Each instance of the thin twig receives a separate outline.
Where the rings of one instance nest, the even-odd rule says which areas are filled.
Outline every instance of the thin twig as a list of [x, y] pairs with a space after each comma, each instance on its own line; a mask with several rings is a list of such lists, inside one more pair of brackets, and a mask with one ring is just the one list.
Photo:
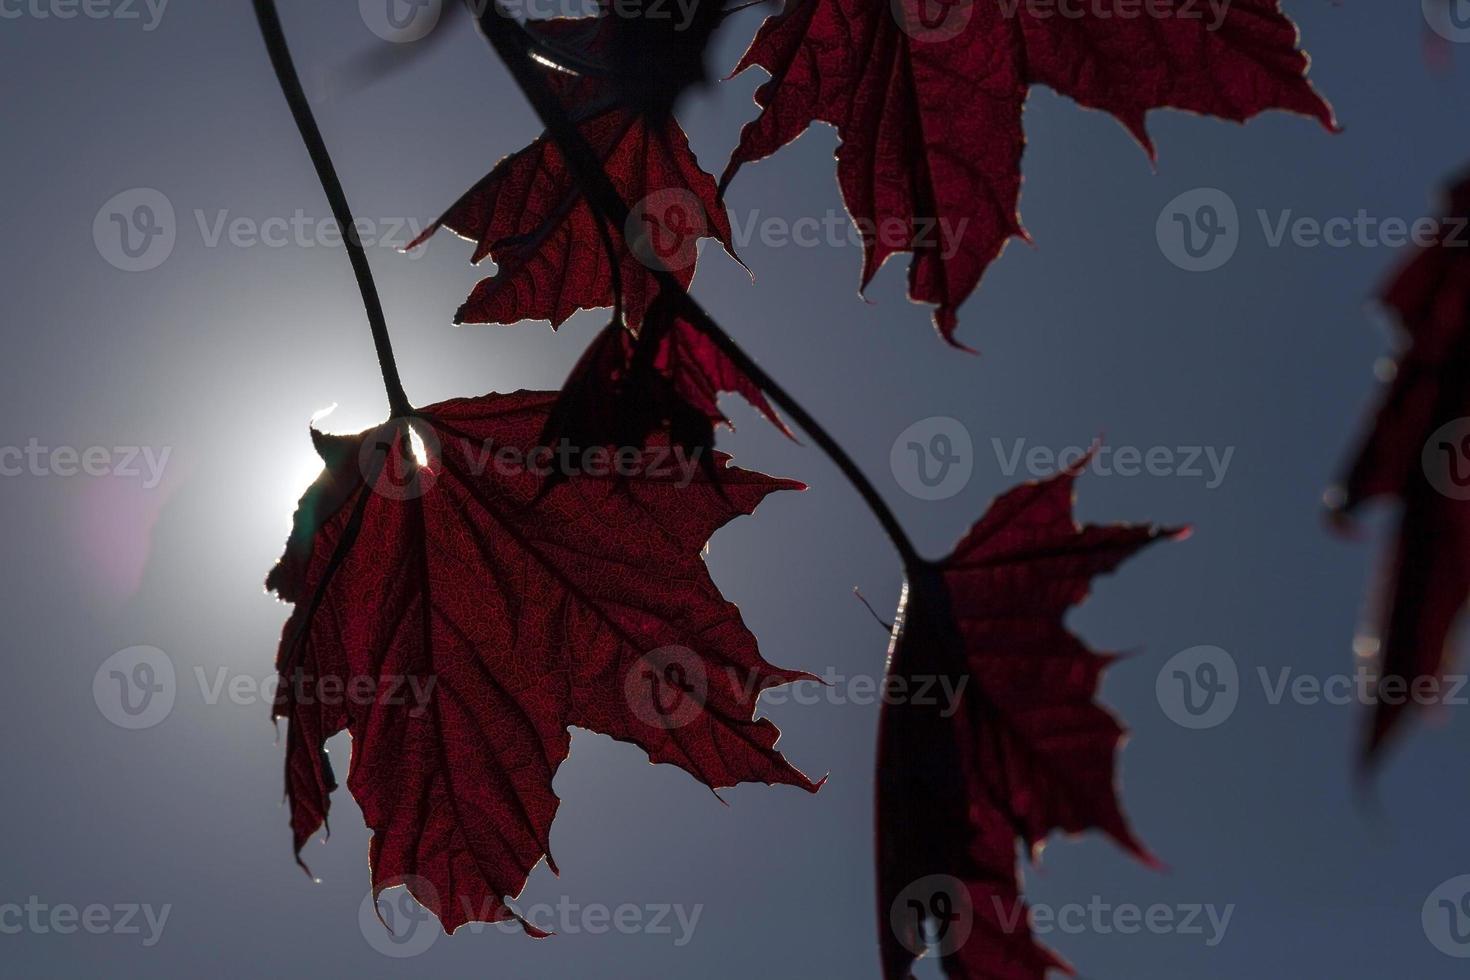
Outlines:
[[391, 416], [398, 419], [413, 413], [403, 389], [387, 328], [386, 319], [367, 258], [341, 183], [303, 90], [286, 41], [274, 0], [253, 0], [254, 9], [276, 76], [312, 161], [342, 235], [364, 304], [389, 402]]
[[884, 629], [885, 633], [891, 634], [894, 628], [894, 624], [890, 622], [883, 620], [876, 610], [861, 592], [859, 588], [855, 586], [853, 589], [853, 593], [879, 625]]

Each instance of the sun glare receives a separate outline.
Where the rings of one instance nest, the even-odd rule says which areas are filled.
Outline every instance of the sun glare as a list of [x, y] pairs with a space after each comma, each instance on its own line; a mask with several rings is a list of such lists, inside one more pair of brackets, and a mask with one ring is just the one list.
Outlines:
[[409, 432], [411, 452], [417, 465], [421, 467], [427, 466], [429, 462], [429, 455], [424, 440], [415, 426], [409, 425]]
[[[322, 470], [322, 461], [309, 442], [298, 440], [293, 443], [289, 455], [283, 462], [278, 492], [278, 512], [285, 514], [288, 522], [305, 490], [315, 481]], [[315, 430], [321, 421], [338, 408], [335, 402], [314, 413], [310, 419], [310, 426]]]

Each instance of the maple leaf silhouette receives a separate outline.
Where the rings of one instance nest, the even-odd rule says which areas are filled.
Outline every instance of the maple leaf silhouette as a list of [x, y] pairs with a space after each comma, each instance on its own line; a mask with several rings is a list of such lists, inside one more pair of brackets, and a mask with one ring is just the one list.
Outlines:
[[549, 417], [544, 441], [551, 445], [566, 437], [573, 445], [642, 446], [651, 434], [660, 433], [691, 456], [711, 460], [715, 425], [732, 425], [717, 403], [721, 392], [739, 393], [786, 436], [792, 436], [757, 384], [706, 335], [678, 313], [675, 297], [663, 294], [652, 304], [639, 336], [615, 321], [600, 331], [572, 371]]
[[1214, 27], [1193, 2], [1167, 0], [1170, 17], [1102, 18], [1082, 6], [1076, 16], [1035, 16], [1025, 0], [793, 0], [784, 12], [767, 20], [734, 71], [763, 67], [772, 77], [755, 92], [762, 113], [745, 127], [720, 182], [722, 194], [742, 164], [767, 157], [818, 120], [836, 127], [841, 142], [836, 153], [839, 186], [865, 245], [860, 287], [865, 289], [884, 261], [895, 252], [911, 252], [908, 294], [915, 301], [937, 305], [934, 320], [942, 337], [956, 345], [957, 309], [1011, 237], [1026, 237], [1017, 214], [1024, 143], [1021, 112], [1031, 84], [1044, 84], [1082, 104], [1115, 115], [1153, 156], [1144, 120], [1148, 109], [1171, 107], [1241, 121], [1272, 108], [1293, 110], [1335, 127], [1331, 110], [1305, 79], [1309, 59], [1297, 49], [1297, 31], [1274, 0], [1234, 0]]
[[[616, 0], [616, 11], [606, 21], [611, 36], [606, 43], [610, 66], [614, 69], [622, 98], [643, 114], [655, 117], [668, 113], [680, 95], [691, 86], [702, 86], [708, 82], [706, 54], [716, 29], [722, 24], [726, 13], [725, 0], [683, 0], [678, 5], [664, 0]], [[606, 0], [598, 5], [605, 12], [612, 6], [612, 0]]]
[[761, 690], [809, 676], [768, 665], [736, 609], [717, 591], [699, 554], [714, 531], [773, 492], [801, 485], [732, 467], [720, 456], [718, 485], [698, 466], [669, 469], [664, 444], [639, 453], [639, 469], [603, 476], [582, 472], [541, 493], [550, 455], [537, 446], [554, 393], [521, 392], [447, 401], [354, 437], [312, 434], [326, 469], [301, 500], [286, 551], [266, 585], [295, 608], [283, 631], [277, 664], [281, 683], [272, 716], [287, 719], [286, 783], [296, 853], [324, 823], [335, 781], [323, 744], [345, 728], [354, 740], [348, 784], [370, 828], [373, 893], [402, 882], [450, 931], [467, 921], [502, 921], [515, 916], [502, 899], [518, 893], [542, 857], [555, 872], [547, 837], [558, 803], [551, 780], [569, 751], [569, 725], [639, 745], [653, 762], [674, 763], [713, 789], [747, 781], [819, 788], [776, 751], [777, 728], [752, 716]]
[[1093, 652], [1064, 627], [1063, 618], [1090, 590], [1090, 583], [1154, 540], [1184, 533], [1145, 526], [1077, 526], [1072, 515], [1073, 483], [1083, 463], [1044, 481], [1018, 486], [1000, 497], [944, 561], [911, 572], [889, 651], [888, 683], [913, 697], [885, 699], [879, 741], [877, 831], [880, 946], [885, 980], [908, 978], [914, 958], [937, 946], [947, 975], [968, 980], [1041, 980], [1049, 969], [1070, 969], [1032, 937], [1017, 876], [1017, 841], [1034, 854], [1050, 834], [1099, 829], [1147, 863], [1153, 861], [1129, 828], [1117, 796], [1114, 758], [1125, 733], [1114, 717], [1095, 701], [1099, 680], [1112, 658]]
[[[1470, 176], [1469, 172], [1453, 185], [1435, 242], [1416, 251], [1381, 293], [1382, 302], [1398, 316], [1407, 345], [1397, 360], [1394, 376], [1341, 486], [1328, 496], [1340, 517], [1350, 519], [1367, 500], [1396, 497], [1403, 506], [1392, 554], [1383, 570], [1376, 656], [1379, 691], [1364, 742], [1364, 761], [1373, 761], [1415, 700], [1416, 685], [1439, 682], [1447, 659], [1446, 646], [1470, 589], [1470, 405]], [[1382, 687], [1386, 682], [1404, 687], [1395, 694]]]
[[[609, 235], [622, 295], [622, 317], [637, 330], [659, 289], [652, 270], [665, 268], [686, 288], [693, 279], [699, 239], [713, 236], [733, 255], [731, 226], [711, 175], [701, 169], [677, 120], [670, 113], [641, 111], [639, 103], [629, 103], [609, 79], [548, 69], [545, 76], [623, 199], [633, 204], [627, 228], [603, 227], [556, 142], [545, 133], [527, 148], [505, 158], [408, 247], [416, 248], [443, 226], [477, 243], [471, 261], [476, 265], [489, 256], [498, 266], [496, 273], [478, 284], [456, 314], [455, 322], [512, 324], [528, 319], [547, 319], [555, 328], [578, 310], [616, 305], [614, 269], [602, 236]], [[615, 25], [621, 17], [535, 21], [535, 33], [588, 59], [611, 58]]]

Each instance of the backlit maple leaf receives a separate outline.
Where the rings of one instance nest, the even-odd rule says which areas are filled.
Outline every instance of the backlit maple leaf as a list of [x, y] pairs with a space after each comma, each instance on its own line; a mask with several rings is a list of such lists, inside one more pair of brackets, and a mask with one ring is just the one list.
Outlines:
[[[558, 805], [551, 781], [569, 749], [569, 725], [639, 745], [652, 761], [676, 764], [712, 788], [752, 781], [818, 788], [773, 748], [780, 734], [768, 720], [752, 720], [759, 691], [808, 675], [774, 668], [762, 658], [736, 607], [721, 597], [700, 555], [712, 533], [774, 491], [800, 486], [717, 462], [719, 478], [655, 443], [614, 472], [608, 456], [562, 460], [538, 443], [554, 393], [524, 392], [447, 401], [357, 436], [312, 435], [327, 469], [301, 500], [288, 547], [266, 584], [296, 608], [284, 628], [278, 659], [281, 684], [273, 715], [288, 719], [286, 784], [297, 853], [324, 822], [335, 783], [323, 744], [345, 728], [354, 740], [348, 783], [370, 828], [373, 892], [402, 882], [450, 931], [464, 922], [512, 919], [502, 898], [519, 894], [531, 869], [549, 853], [549, 830]], [[542, 494], [546, 470], [571, 466], [577, 472]]]
[[863, 289], [890, 254], [912, 251], [908, 293], [914, 301], [936, 304], [935, 322], [943, 338], [955, 344], [958, 308], [1011, 237], [1024, 235], [1017, 212], [1024, 142], [1021, 115], [1030, 85], [1039, 84], [1115, 116], [1153, 153], [1144, 123], [1148, 109], [1171, 107], [1242, 121], [1272, 107], [1303, 113], [1333, 127], [1332, 111], [1305, 79], [1309, 59], [1297, 49], [1297, 31], [1274, 0], [1234, 0], [1221, 12], [1193, 0], [1162, 0], [1135, 9], [1136, 16], [1110, 16], [1093, 4], [1055, 5], [1019, 0], [791, 0], [783, 13], [766, 20], [735, 72], [758, 66], [773, 76], [755, 92], [761, 115], [746, 126], [721, 180], [722, 192], [742, 164], [768, 156], [819, 120], [836, 127], [841, 143], [836, 153], [839, 188], [864, 241]]
[[[479, 283], [455, 316], [455, 323], [511, 323], [542, 318], [557, 327], [578, 310], [614, 306], [614, 278], [597, 217], [556, 142], [545, 133], [528, 147], [507, 157], [410, 245], [414, 249], [443, 226], [477, 244], [471, 260], [476, 265], [488, 257], [497, 264], [497, 273]], [[626, 228], [606, 227], [617, 261], [625, 322], [636, 330], [659, 289], [653, 270], [662, 267], [687, 288], [694, 275], [699, 239], [712, 236], [732, 251], [730, 224], [711, 175], [701, 169], [677, 120], [667, 112], [650, 114], [627, 106], [609, 80], [547, 69], [547, 78], [624, 201], [634, 209]], [[615, 17], [536, 21], [535, 32], [594, 58], [608, 51]]]
[[710, 338], [677, 313], [675, 297], [663, 295], [653, 304], [639, 336], [614, 321], [598, 334], [573, 370], [551, 412], [545, 439], [551, 443], [565, 437], [577, 445], [640, 446], [654, 433], [662, 434], [683, 450], [709, 460], [716, 425], [731, 425], [717, 403], [722, 392], [739, 393], [785, 435], [791, 435], [757, 384]]
[[948, 976], [970, 980], [1037, 980], [1066, 965], [1034, 941], [1017, 879], [1017, 845], [1036, 853], [1050, 834], [1101, 830], [1138, 858], [1152, 861], [1129, 827], [1117, 798], [1115, 756], [1125, 733], [1114, 717], [1095, 700], [1102, 673], [1111, 659], [1089, 649], [1062, 625], [1066, 612], [1086, 597], [1093, 577], [1109, 572], [1139, 549], [1171, 533], [1148, 526], [1077, 526], [1071, 513], [1075, 468], [1044, 481], [1022, 485], [999, 497], [944, 562], [911, 572], [890, 645], [887, 682], [906, 692], [945, 692], [947, 696], [885, 699], [880, 730], [877, 827], [880, 946], [885, 980], [905, 979], [916, 956], [936, 947]]
[[1375, 635], [1360, 654], [1371, 655], [1377, 667], [1378, 696], [1365, 741], [1365, 758], [1372, 760], [1415, 702], [1435, 699], [1424, 686], [1440, 684], [1452, 630], [1470, 592], [1470, 386], [1470, 183], [1466, 176], [1453, 187], [1435, 242], [1417, 250], [1388, 284], [1380, 298], [1399, 319], [1407, 345], [1397, 360], [1393, 378], [1342, 486], [1330, 500], [1347, 517], [1373, 498], [1394, 497], [1402, 502], [1402, 514], [1392, 553], [1383, 571]]

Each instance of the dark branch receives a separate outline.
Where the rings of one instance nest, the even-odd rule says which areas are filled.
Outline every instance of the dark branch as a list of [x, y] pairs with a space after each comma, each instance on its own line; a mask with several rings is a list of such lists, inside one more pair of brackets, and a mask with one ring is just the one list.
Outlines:
[[274, 0], [254, 0], [254, 10], [278, 81], [310, 156], [341, 232], [360, 291], [372, 334], [393, 417], [405, 417], [413, 412], [402, 387], [388, 332], [385, 316], [367, 258], [341, 183], [303, 90], [284, 35]]

